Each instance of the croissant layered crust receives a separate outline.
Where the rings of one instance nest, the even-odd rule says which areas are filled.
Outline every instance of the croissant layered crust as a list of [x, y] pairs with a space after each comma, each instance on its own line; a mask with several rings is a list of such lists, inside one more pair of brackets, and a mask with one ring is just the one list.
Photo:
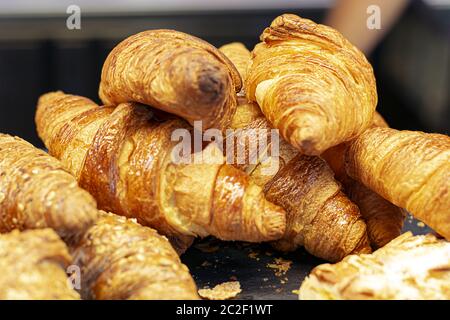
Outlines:
[[143, 299], [147, 300], [160, 299], [198, 299], [196, 286], [186, 266], [182, 264], [177, 254], [165, 237], [161, 236], [154, 230], [140, 225], [132, 220], [112, 214], [103, 213], [94, 226], [90, 228], [83, 238], [72, 250], [75, 265], [81, 266], [81, 296], [86, 299], [110, 300], [123, 299]]
[[257, 44], [252, 53], [252, 62], [248, 70], [245, 86], [249, 100], [257, 101], [262, 111], [273, 127], [278, 128], [283, 138], [305, 155], [318, 155], [330, 147], [351, 139], [362, 133], [370, 124], [377, 102], [376, 86], [372, 68], [362, 53], [334, 29], [291, 14], [285, 14], [276, 18], [261, 36], [261, 43]]
[[[327, 150], [321, 155], [328, 163], [335, 173], [335, 177], [343, 184], [346, 193], [354, 203], [358, 205], [362, 216], [367, 224], [367, 230], [372, 248], [379, 248], [385, 245], [390, 241], [400, 235], [406, 215], [405, 210], [396, 206], [359, 182], [349, 177], [345, 170], [345, 165], [344, 161], [345, 153], [351, 142], [346, 142]], [[376, 111], [370, 127], [388, 127], [388, 125], [382, 116]]]
[[19, 138], [4, 134], [0, 134], [0, 232], [6, 232], [16, 229], [22, 230], [51, 227], [62, 237], [68, 241], [82, 234], [97, 218], [96, 202], [90, 194], [79, 187], [76, 180], [63, 166], [60, 162], [43, 151], [36, 148], [27, 142]]
[[275, 243], [275, 247], [285, 251], [293, 250], [300, 246], [304, 246], [307, 251], [316, 256], [331, 261], [339, 261], [347, 255], [353, 253], [366, 253], [371, 252], [366, 230], [366, 225], [360, 214], [358, 207], [349, 200], [341, 190], [341, 185], [334, 180], [334, 174], [323, 159], [318, 157], [299, 154], [278, 172], [264, 187], [266, 198], [284, 208], [287, 213], [287, 226], [286, 231], [282, 239]]
[[204, 129], [215, 128], [222, 129], [228, 124], [235, 111], [236, 105], [235, 93], [241, 89], [242, 83], [239, 74], [233, 64], [216, 48], [203, 40], [184, 33], [172, 30], [148, 30], [129, 37], [114, 48], [108, 56], [103, 66], [99, 92], [100, 98], [105, 105], [116, 105], [126, 102], [139, 102], [182, 117], [192, 124], [197, 120], [201, 120]]
[[373, 128], [368, 130], [352, 142], [346, 153], [345, 160], [345, 167], [348, 174], [396, 205], [406, 209], [417, 218], [423, 221], [447, 239], [450, 239], [450, 139], [447, 135], [425, 133], [416, 131], [403, 131], [387, 128]]
[[346, 193], [349, 197], [358, 207], [364, 220], [367, 225], [367, 232], [372, 248], [377, 249], [382, 247], [401, 234], [405, 218], [407, 213], [404, 209], [396, 206], [376, 193], [357, 181], [351, 179], [351, 181], [343, 185]]
[[[285, 227], [285, 212], [265, 199], [261, 188], [254, 184], [246, 174], [225, 164], [222, 155], [219, 161], [208, 161], [185, 163], [173, 161], [173, 151], [178, 142], [170, 139], [175, 129], [191, 130], [190, 126], [182, 120], [173, 119], [162, 122], [152, 117], [152, 112], [144, 106], [130, 103], [121, 104], [115, 108], [97, 106], [86, 99], [58, 92], [46, 94], [40, 99], [36, 116], [38, 131], [50, 152], [60, 158], [76, 176], [81, 186], [87, 190], [96, 198], [99, 208], [137, 219], [141, 224], [155, 228], [161, 233], [184, 243], [189, 243], [193, 236], [214, 235], [224, 240], [265, 241], [278, 239], [283, 234]], [[202, 154], [206, 159], [214, 145], [210, 145]], [[57, 124], [59, 118], [65, 124]], [[76, 156], [72, 156], [73, 150], [77, 150]]]
[[17, 230], [4, 234], [0, 234], [0, 270], [2, 271], [0, 275], [0, 300], [51, 300], [60, 299], [69, 300], [80, 299], [79, 294], [71, 287], [65, 270], [70, 264], [72, 259], [65, 244], [52, 229], [41, 229], [20, 232]]

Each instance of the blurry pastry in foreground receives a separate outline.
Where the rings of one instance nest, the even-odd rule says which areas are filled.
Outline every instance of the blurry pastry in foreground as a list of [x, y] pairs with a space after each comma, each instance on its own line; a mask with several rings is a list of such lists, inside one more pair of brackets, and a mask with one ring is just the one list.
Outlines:
[[73, 249], [74, 263], [81, 268], [81, 293], [83, 298], [104, 300], [108, 299], [138, 299], [142, 300], [161, 299], [198, 299], [196, 286], [186, 266], [182, 264], [177, 254], [165, 237], [158, 234], [155, 230], [142, 226], [131, 220], [117, 215], [104, 213], [94, 226], [89, 230], [84, 237]]
[[97, 219], [97, 213], [96, 202], [88, 192], [79, 187], [76, 180], [66, 169], [61, 162], [22, 139], [5, 134], [0, 134], [0, 232], [7, 232], [16, 229], [22, 230], [44, 228], [52, 228], [66, 241], [70, 241], [79, 236]]
[[40, 229], [21, 232], [16, 230], [9, 233], [0, 235], [0, 300], [32, 300], [79, 299], [79, 295], [70, 285], [65, 269], [70, 265], [71, 259], [66, 246], [54, 231], [50, 229]]
[[300, 299], [388, 299], [398, 300], [409, 299], [450, 299], [450, 243], [444, 240], [438, 239], [433, 235], [414, 236], [409, 232], [398, 237], [382, 248], [371, 254], [353, 255], [347, 257], [337, 264], [323, 264], [315, 268], [302, 284], [299, 293]]

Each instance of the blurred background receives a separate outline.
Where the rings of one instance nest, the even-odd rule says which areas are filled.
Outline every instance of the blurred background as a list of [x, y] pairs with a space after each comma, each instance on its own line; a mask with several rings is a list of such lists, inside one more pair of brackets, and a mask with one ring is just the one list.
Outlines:
[[[38, 146], [42, 146], [35, 132], [34, 115], [36, 102], [40, 94], [53, 90], [59, 90], [88, 97], [99, 103], [97, 92], [102, 64], [110, 50], [120, 41], [130, 35], [147, 29], [168, 28], [186, 32], [202, 38], [216, 46], [235, 41], [242, 41], [250, 50], [256, 44], [261, 33], [277, 15], [288, 12], [334, 26], [365, 52], [374, 66], [378, 86], [379, 100], [378, 109], [393, 127], [401, 129], [412, 129], [449, 134], [450, 124], [449, 82], [450, 66], [450, 0], [419, 0], [415, 1], [399, 0], [270, 0], [152, 0], [148, 1], [88, 0], [0, 0], [0, 132], [18, 135]], [[81, 19], [79, 26], [73, 15], [79, 9]]]

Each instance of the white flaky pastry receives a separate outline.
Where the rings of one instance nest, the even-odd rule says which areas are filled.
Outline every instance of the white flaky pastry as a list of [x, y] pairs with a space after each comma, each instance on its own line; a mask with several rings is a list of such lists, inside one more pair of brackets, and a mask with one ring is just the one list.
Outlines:
[[302, 284], [299, 293], [299, 299], [388, 299], [395, 300], [418, 299], [450, 299], [450, 242], [438, 239], [433, 234], [414, 236], [409, 231], [393, 240], [384, 247], [371, 254], [353, 255], [347, 257], [337, 264], [324, 264], [315, 268]]

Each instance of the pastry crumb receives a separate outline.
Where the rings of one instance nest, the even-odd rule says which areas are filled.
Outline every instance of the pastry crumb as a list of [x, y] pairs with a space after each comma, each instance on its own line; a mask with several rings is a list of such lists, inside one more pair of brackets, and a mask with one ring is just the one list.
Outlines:
[[201, 265], [203, 267], [207, 267], [213, 265], [211, 263], [205, 260]]
[[282, 258], [275, 258], [274, 261], [274, 263], [271, 263], [267, 264], [267, 267], [275, 270], [275, 275], [279, 277], [285, 275], [290, 268], [292, 263], [292, 261], [290, 260], [286, 260]]
[[233, 298], [237, 296], [241, 291], [240, 281], [230, 281], [226, 282], [216, 285], [213, 289], [206, 288], [198, 290], [199, 295], [204, 299], [213, 300], [225, 300]]
[[423, 222], [419, 221], [418, 223], [417, 221], [417, 226], [422, 228], [426, 226], [425, 225]]
[[258, 254], [258, 252], [253, 252], [253, 251], [249, 253], [248, 256], [249, 258], [254, 259], [258, 261], [261, 259], [258, 257], [259, 252]]

